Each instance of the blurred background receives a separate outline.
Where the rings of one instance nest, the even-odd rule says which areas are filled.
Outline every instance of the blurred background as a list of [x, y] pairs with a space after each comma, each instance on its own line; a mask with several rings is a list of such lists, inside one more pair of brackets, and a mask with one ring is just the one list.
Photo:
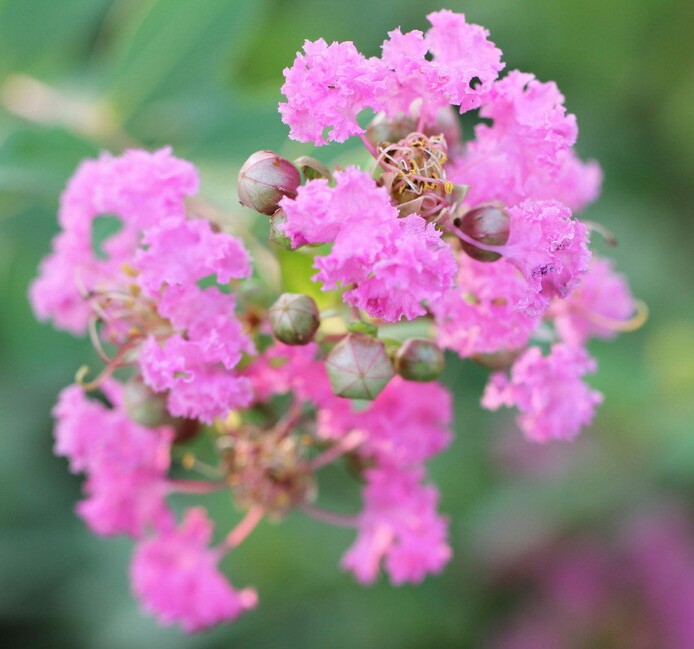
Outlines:
[[[396, 648], [549, 649], [689, 649], [694, 646], [694, 279], [691, 251], [694, 243], [694, 3], [687, 0], [381, 0], [0, 0], [0, 621], [0, 642], [7, 648], [118, 649], [128, 647]], [[59, 193], [81, 159], [105, 149], [119, 151], [131, 141], [151, 149], [167, 144], [200, 167], [204, 194], [222, 208], [235, 209], [233, 186], [238, 166], [252, 151], [268, 147], [291, 158], [312, 149], [289, 141], [276, 109], [283, 73], [305, 39], [352, 40], [365, 54], [374, 56], [389, 29], [426, 29], [425, 13], [442, 7], [465, 12], [469, 20], [486, 26], [508, 65], [557, 82], [580, 123], [579, 154], [599, 160], [605, 170], [604, 196], [584, 214], [615, 232], [620, 245], [611, 251], [595, 236], [595, 250], [615, 257], [637, 296], [648, 302], [652, 317], [641, 331], [590, 347], [602, 366], [591, 382], [606, 398], [594, 423], [576, 443], [539, 447], [526, 444], [507, 413], [485, 413], [477, 406], [486, 372], [451, 358], [445, 379], [456, 399], [456, 442], [431, 468], [451, 525], [454, 559], [445, 572], [417, 587], [393, 588], [385, 581], [365, 590], [337, 568], [339, 558], [352, 539], [351, 531], [324, 527], [297, 514], [279, 526], [265, 524], [225, 564], [237, 586], [255, 585], [262, 604], [238, 622], [192, 638], [140, 615], [128, 585], [129, 540], [94, 538], [73, 512], [82, 480], [69, 474], [65, 460], [53, 457], [50, 411], [57, 393], [91, 355], [88, 343], [36, 323], [25, 300], [28, 285], [55, 232]], [[215, 513], [222, 524], [237, 515], [218, 503]], [[318, 154], [327, 161], [337, 150], [329, 147]]]

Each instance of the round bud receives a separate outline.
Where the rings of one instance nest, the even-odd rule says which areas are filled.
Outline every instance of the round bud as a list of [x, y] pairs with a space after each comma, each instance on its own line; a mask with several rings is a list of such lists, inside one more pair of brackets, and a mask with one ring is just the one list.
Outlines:
[[366, 334], [350, 333], [337, 344], [326, 356], [325, 365], [333, 391], [338, 396], [355, 399], [374, 400], [394, 375], [392, 363], [382, 342]]
[[524, 350], [522, 349], [516, 349], [512, 350], [504, 350], [492, 353], [482, 354], [477, 354], [472, 357], [475, 361], [487, 368], [497, 371], [508, 370]]
[[123, 394], [125, 411], [130, 419], [146, 427], [154, 427], [171, 423], [172, 419], [166, 408], [166, 396], [154, 392], [138, 378], [125, 382]]
[[304, 345], [311, 341], [320, 324], [319, 312], [316, 303], [311, 297], [302, 294], [284, 293], [279, 298], [269, 309], [268, 315], [274, 336], [282, 342], [288, 345]]
[[432, 381], [440, 375], [444, 368], [444, 356], [442, 351], [434, 342], [424, 339], [412, 338], [405, 341], [395, 355], [395, 368], [398, 374], [407, 380], [421, 382]]
[[[507, 243], [509, 235], [509, 216], [503, 209], [491, 205], [487, 205], [470, 210], [454, 221], [454, 224], [470, 237], [486, 245], [501, 246]], [[464, 251], [471, 257], [479, 261], [497, 261], [502, 254], [482, 250], [471, 245], [466, 242], [461, 242]]]
[[245, 206], [264, 214], [271, 215], [278, 209], [280, 200], [285, 196], [292, 198], [296, 197], [298, 188], [301, 183], [300, 171], [289, 161], [271, 151], [263, 150], [251, 155], [241, 168], [238, 178], [238, 196], [241, 203]]
[[269, 240], [279, 247], [285, 250], [291, 250], [292, 248], [291, 239], [286, 234], [283, 228], [287, 221], [286, 213], [282, 209], [278, 209], [272, 216], [270, 220], [270, 225]]

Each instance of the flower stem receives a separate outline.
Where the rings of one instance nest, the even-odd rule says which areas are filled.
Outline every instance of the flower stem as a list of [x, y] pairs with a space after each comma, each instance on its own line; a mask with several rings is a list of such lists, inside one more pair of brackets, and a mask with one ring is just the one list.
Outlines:
[[338, 513], [323, 509], [305, 502], [299, 505], [299, 509], [307, 515], [316, 520], [329, 524], [342, 527], [350, 527], [354, 528], [358, 527], [359, 521], [358, 516]]

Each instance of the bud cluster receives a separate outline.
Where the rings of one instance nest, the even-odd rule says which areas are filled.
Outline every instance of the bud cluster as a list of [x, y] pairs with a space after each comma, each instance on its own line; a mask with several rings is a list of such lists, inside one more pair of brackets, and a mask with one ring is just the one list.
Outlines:
[[[590, 255], [587, 226], [573, 214], [599, 193], [598, 167], [578, 161], [572, 149], [578, 130], [555, 85], [516, 71], [499, 80], [501, 53], [482, 28], [447, 10], [431, 14], [429, 33], [391, 31], [380, 59], [363, 57], [351, 43], [308, 42], [287, 71], [280, 111], [293, 139], [318, 144], [359, 136], [373, 158], [368, 171], [352, 166], [333, 170], [306, 155], [292, 162], [267, 149], [251, 154], [237, 175], [240, 204], [269, 217], [269, 239], [274, 246], [312, 257], [326, 300], [316, 292], [275, 294], [261, 262], [253, 270], [245, 242], [197, 214], [197, 171], [165, 149], [152, 153], [133, 151], [84, 162], [65, 189], [59, 219], [62, 228], [30, 291], [35, 314], [75, 334], [89, 334], [105, 366], [95, 379], [84, 367], [56, 405], [56, 452], [88, 478], [78, 512], [97, 535], [129, 534], [136, 542], [132, 573], [134, 592], [158, 619], [193, 632], [234, 618], [257, 604], [253, 589], [234, 590], [218, 568], [219, 560], [243, 541], [266, 516], [278, 520], [297, 510], [326, 522], [353, 527], [357, 537], [341, 562], [361, 583], [373, 583], [382, 567], [393, 583], [416, 582], [442, 569], [450, 557], [446, 519], [437, 512], [438, 491], [426, 481], [426, 462], [449, 444], [453, 401], [436, 379], [444, 370], [444, 349], [494, 368], [481, 403], [487, 409], [516, 406], [519, 426], [532, 442], [572, 438], [589, 422], [602, 396], [585, 385], [582, 376], [597, 369], [584, 344], [636, 326], [642, 318], [624, 280], [607, 261]], [[321, 468], [346, 459], [362, 482], [363, 509], [351, 516], [319, 508]], [[174, 492], [193, 495], [220, 490], [241, 513], [239, 524], [211, 549], [212, 525], [204, 509], [192, 506], [178, 523], [167, 499]], [[96, 252], [90, 239], [94, 221], [105, 212], [117, 215], [123, 227]], [[453, 107], [462, 113], [477, 108], [493, 125], [478, 124], [473, 141], [462, 143]], [[208, 436], [216, 455], [202, 463], [188, 444], [194, 436]], [[357, 117], [367, 108], [378, 113], [367, 129], [361, 127]], [[396, 324], [415, 319], [416, 337]], [[547, 354], [537, 345], [551, 340]]]

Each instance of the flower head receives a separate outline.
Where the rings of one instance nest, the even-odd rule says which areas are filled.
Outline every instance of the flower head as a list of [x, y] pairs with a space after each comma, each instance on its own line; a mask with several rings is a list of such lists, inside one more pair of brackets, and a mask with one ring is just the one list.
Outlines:
[[212, 525], [202, 508], [194, 508], [187, 511], [182, 525], [177, 529], [170, 529], [140, 543], [134, 554], [131, 572], [133, 590], [142, 602], [143, 608], [157, 617], [162, 624], [180, 623], [186, 632], [200, 631], [224, 621], [234, 620], [245, 611], [255, 607], [257, 600], [255, 591], [248, 589], [235, 591], [219, 570], [217, 565], [222, 555], [208, 548], [212, 533]]

